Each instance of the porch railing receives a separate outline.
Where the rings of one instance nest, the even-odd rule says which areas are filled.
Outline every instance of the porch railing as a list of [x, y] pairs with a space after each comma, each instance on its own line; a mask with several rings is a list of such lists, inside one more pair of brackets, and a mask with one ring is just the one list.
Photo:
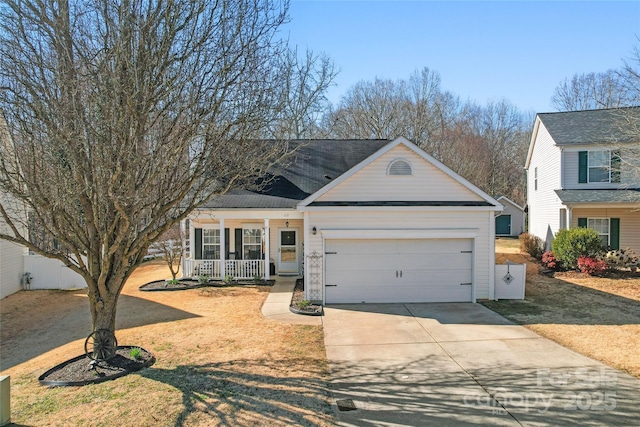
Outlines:
[[[265, 277], [265, 260], [224, 260], [225, 270], [224, 274], [233, 276], [236, 279], [252, 279], [257, 276], [261, 278]], [[208, 275], [212, 278], [219, 279], [223, 279], [220, 260], [201, 260], [185, 259], [185, 277], [196, 277], [200, 275]]]

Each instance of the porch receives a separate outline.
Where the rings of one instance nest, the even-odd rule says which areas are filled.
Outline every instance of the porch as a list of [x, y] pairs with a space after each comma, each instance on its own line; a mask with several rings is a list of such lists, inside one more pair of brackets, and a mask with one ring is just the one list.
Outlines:
[[302, 218], [297, 218], [297, 213], [268, 212], [259, 220], [246, 212], [217, 212], [213, 215], [202, 213], [183, 222], [183, 231], [186, 237], [183, 261], [183, 277], [197, 277], [203, 275], [218, 279], [232, 278], [242, 280], [259, 278], [268, 280], [273, 274], [297, 276], [302, 274], [304, 222]]

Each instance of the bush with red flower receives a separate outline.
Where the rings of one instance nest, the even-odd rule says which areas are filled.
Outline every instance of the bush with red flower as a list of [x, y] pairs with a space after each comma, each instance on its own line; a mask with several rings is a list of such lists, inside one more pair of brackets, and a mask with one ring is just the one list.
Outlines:
[[607, 265], [605, 261], [593, 257], [583, 256], [577, 259], [577, 263], [578, 269], [582, 272], [593, 276], [600, 275], [606, 271]]

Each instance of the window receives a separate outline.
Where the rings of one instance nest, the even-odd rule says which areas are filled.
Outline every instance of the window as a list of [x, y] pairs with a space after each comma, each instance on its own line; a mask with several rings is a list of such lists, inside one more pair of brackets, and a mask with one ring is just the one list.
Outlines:
[[579, 170], [578, 183], [620, 183], [620, 170], [621, 160], [619, 152], [603, 150], [597, 151], [579, 151]]
[[391, 162], [388, 167], [387, 174], [390, 175], [412, 175], [412, 170], [411, 166], [408, 161], [402, 159], [398, 159]]
[[243, 238], [242, 242], [243, 250], [243, 259], [248, 260], [255, 260], [262, 259], [262, 228], [243, 228]]
[[588, 156], [588, 183], [599, 182], [610, 182], [611, 160], [611, 153], [608, 151], [589, 151]]
[[202, 259], [220, 259], [220, 229], [202, 229]]
[[604, 247], [608, 247], [609, 245], [610, 235], [609, 218], [587, 218], [587, 227], [593, 229], [598, 232], [602, 241]]
[[536, 166], [534, 169], [534, 190], [537, 191], [538, 187], [538, 170]]

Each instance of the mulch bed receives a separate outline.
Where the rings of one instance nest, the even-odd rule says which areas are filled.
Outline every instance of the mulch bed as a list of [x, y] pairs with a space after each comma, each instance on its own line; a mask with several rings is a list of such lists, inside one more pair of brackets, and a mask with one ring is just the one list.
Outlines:
[[230, 282], [226, 282], [221, 280], [211, 280], [205, 283], [202, 283], [194, 279], [179, 279], [178, 284], [172, 284], [164, 280], [155, 281], [147, 283], [139, 287], [139, 290], [144, 291], [173, 291], [195, 289], [207, 287], [224, 287], [241, 285], [244, 286], [250, 285], [257, 286], [272, 286], [275, 282], [275, 280], [235, 280]]
[[322, 315], [322, 306], [314, 304], [306, 305], [301, 302], [305, 301], [304, 284], [304, 279], [297, 279], [293, 294], [292, 299], [290, 306], [290, 310], [297, 314], [314, 315]]
[[[47, 386], [78, 386], [112, 380], [152, 365], [156, 362], [153, 355], [147, 351], [139, 347], [131, 346], [119, 346], [116, 351], [116, 355], [107, 361], [93, 361], [85, 355], [79, 356], [62, 363], [42, 374], [38, 379], [41, 384]], [[140, 348], [140, 353], [137, 359], [130, 354], [132, 348]]]

